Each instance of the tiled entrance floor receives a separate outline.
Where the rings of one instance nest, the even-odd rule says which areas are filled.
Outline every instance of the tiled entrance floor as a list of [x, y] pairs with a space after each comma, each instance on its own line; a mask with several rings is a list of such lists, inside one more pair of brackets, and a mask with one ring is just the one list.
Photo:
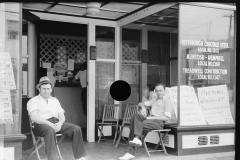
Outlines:
[[[87, 156], [85, 158], [88, 160], [118, 160], [118, 158], [124, 155], [127, 148], [127, 146], [123, 144], [120, 144], [118, 148], [114, 150], [114, 147], [112, 143], [112, 141], [102, 141], [98, 144], [97, 142], [88, 143], [90, 142], [85, 142], [85, 147], [87, 152]], [[145, 152], [144, 148], [140, 148], [137, 153], [135, 158], [132, 160], [186, 160], [234, 160], [235, 154], [235, 152], [215, 153], [208, 154], [192, 155], [184, 156], [166, 155], [162, 152], [151, 153], [151, 157], [148, 157], [146, 152]], [[72, 151], [71, 140], [66, 137], [60, 145], [60, 150], [64, 160], [74, 160], [74, 157]], [[44, 148], [43, 146], [41, 150], [40, 148], [40, 154], [42, 158], [46, 158]], [[30, 150], [25, 150], [27, 151], [23, 151], [23, 160], [25, 160], [25, 158], [29, 153], [30, 155]], [[31, 160], [37, 160], [36, 155], [35, 153], [31, 158]]]

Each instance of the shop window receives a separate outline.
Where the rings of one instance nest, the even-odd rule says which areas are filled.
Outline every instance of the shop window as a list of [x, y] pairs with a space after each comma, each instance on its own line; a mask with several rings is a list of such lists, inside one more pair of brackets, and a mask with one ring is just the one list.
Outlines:
[[110, 94], [110, 88], [111, 84], [115, 81], [115, 64], [112, 62], [96, 62], [96, 75], [95, 80], [96, 78], [95, 85], [95, 96], [96, 98], [95, 103], [96, 101], [95, 119], [98, 120], [102, 118], [104, 105], [107, 104], [113, 104], [114, 102], [114, 101]]
[[[224, 124], [231, 125], [235, 125], [235, 109], [236, 67], [235, 37], [234, 30], [235, 30], [234, 11], [196, 6], [184, 5], [180, 5], [179, 30], [179, 53], [178, 58], [180, 65], [180, 104], [180, 125], [183, 126], [210, 125], [220, 125]], [[175, 111], [177, 111], [177, 106], [175, 105]]]
[[126, 104], [129, 103], [138, 104], [140, 101], [140, 93], [141, 95], [140, 88], [140, 78], [141, 72], [140, 74], [141, 69], [140, 68], [141, 64], [140, 57], [140, 30], [130, 29], [123, 28], [122, 31], [122, 68], [121, 79], [125, 81], [130, 85], [131, 89], [131, 93], [129, 98], [122, 102], [122, 110], [121, 114], [124, 115]]
[[115, 66], [116, 62], [115, 57], [115, 27], [96, 26], [96, 40], [97, 54], [95, 82], [95, 119], [98, 120], [102, 119], [104, 105], [107, 104], [114, 104], [114, 99], [111, 97], [110, 92], [110, 88], [111, 84], [115, 81]]
[[148, 80], [148, 84], [151, 90], [153, 90], [156, 84], [161, 83], [159, 82], [166, 84], [166, 86], [169, 86], [169, 60], [170, 56], [169, 54], [170, 50], [169, 43], [170, 40], [169, 39], [170, 34], [161, 32], [149, 31], [148, 34], [148, 65], [147, 63], [148, 67], [147, 74], [148, 74], [147, 78]]
[[0, 31], [0, 87], [0, 125], [1, 131], [0, 135], [4, 137], [3, 135], [9, 136], [19, 134], [21, 133], [21, 121], [20, 117], [21, 109], [20, 99], [21, 95], [21, 85], [19, 77], [21, 73], [18, 71], [22, 70], [19, 67], [21, 54], [20, 47], [21, 41], [19, 36], [20, 34], [19, 29], [19, 25], [21, 20], [20, 7], [20, 3], [0, 3], [0, 20], [1, 24]]
[[97, 26], [96, 27], [96, 40], [97, 54], [97, 58], [100, 59], [115, 59], [115, 29], [113, 27]]

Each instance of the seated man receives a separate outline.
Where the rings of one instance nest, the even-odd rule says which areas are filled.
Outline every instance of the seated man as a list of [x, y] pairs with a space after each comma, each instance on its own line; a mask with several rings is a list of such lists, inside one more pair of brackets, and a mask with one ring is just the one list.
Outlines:
[[60, 160], [57, 150], [56, 137], [56, 133], [65, 134], [69, 136], [72, 140], [73, 153], [76, 160], [85, 160], [84, 156], [86, 155], [85, 150], [84, 143], [82, 137], [82, 132], [80, 127], [76, 125], [65, 122], [64, 110], [62, 108], [57, 98], [52, 97], [51, 94], [53, 86], [51, 82], [48, 77], [42, 77], [39, 82], [39, 83], [36, 87], [40, 93], [36, 96], [30, 99], [27, 104], [27, 109], [32, 121], [34, 122], [33, 127], [33, 131], [36, 136], [40, 136], [44, 137], [45, 145], [45, 150], [49, 160]]
[[[169, 98], [165, 98], [165, 85], [161, 83], [155, 86], [155, 90], [157, 97], [157, 99], [151, 99], [153, 100], [147, 102], [141, 103], [137, 106], [140, 106], [143, 108], [142, 113], [135, 114], [132, 118], [130, 123], [129, 144], [128, 151], [124, 156], [119, 158], [121, 160], [128, 160], [134, 158], [134, 150], [131, 146], [142, 146], [142, 143], [140, 139], [142, 136], [143, 128], [150, 129], [163, 129], [164, 123], [163, 121], [167, 121], [171, 119], [172, 104], [170, 99]], [[150, 105], [151, 105], [152, 109], [151, 110], [150, 116], [146, 117], [146, 111], [143, 107]]]

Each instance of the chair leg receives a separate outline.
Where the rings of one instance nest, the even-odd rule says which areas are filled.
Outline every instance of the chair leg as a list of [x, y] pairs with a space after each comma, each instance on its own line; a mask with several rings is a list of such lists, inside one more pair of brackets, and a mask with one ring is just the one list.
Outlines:
[[116, 143], [115, 144], [114, 148], [117, 148], [122, 136], [123, 129], [124, 128], [120, 127], [120, 130], [118, 139]]
[[35, 148], [36, 154], [38, 158], [38, 160], [41, 160], [38, 150], [40, 148], [36, 147], [38, 148]]
[[99, 129], [100, 135], [98, 141], [99, 144], [101, 140], [102, 135], [104, 139], [105, 138], [102, 131], [103, 130], [103, 126], [102, 125], [100, 130], [100, 126], [98, 126], [98, 131]]
[[117, 134], [119, 134], [118, 127], [114, 127], [115, 129], [115, 134], [113, 142], [114, 145], [117, 137]]
[[147, 151], [147, 153], [150, 158], [150, 153], [149, 152], [144, 138], [143, 145], [144, 146], [146, 153]]
[[145, 139], [147, 136], [148, 132], [144, 134], [142, 140], [143, 148], [144, 146], [146, 153], [147, 151], [147, 153], [150, 158], [150, 153], [149, 152], [146, 144]]
[[63, 159], [60, 152], [59, 147], [57, 144], [57, 148], [60, 159], [63, 160]]
[[[160, 142], [162, 146], [162, 148], [165, 154], [168, 155], [168, 154], [163, 143], [162, 137], [161, 134], [161, 132], [158, 132], [160, 140]], [[164, 136], [163, 137], [164, 138], [168, 132], [165, 132]]]
[[64, 135], [63, 134], [57, 142], [57, 144], [60, 144], [64, 138], [66, 136]]
[[28, 156], [27, 155], [26, 160], [27, 160], [35, 153], [36, 153], [38, 160], [41, 160], [40, 155], [38, 151], [45, 143], [46, 142], [41, 141], [43, 142], [39, 144], [39, 141], [42, 139], [40, 138], [39, 137], [37, 141], [35, 141], [34, 146], [30, 149], [32, 150], [33, 149], [32, 153]]

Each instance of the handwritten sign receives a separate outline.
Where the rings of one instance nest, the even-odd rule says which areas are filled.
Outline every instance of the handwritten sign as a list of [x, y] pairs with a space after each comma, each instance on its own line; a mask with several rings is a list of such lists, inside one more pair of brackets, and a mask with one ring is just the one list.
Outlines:
[[198, 93], [199, 103], [202, 109], [206, 120], [209, 125], [220, 124], [234, 124], [234, 121], [231, 115], [230, 107], [229, 102], [229, 98], [228, 94], [227, 87], [226, 85], [217, 85], [219, 86], [215, 86], [198, 88]]
[[[203, 112], [202, 111], [199, 105], [198, 101], [194, 88], [190, 86], [180, 86], [180, 125], [182, 126], [201, 125], [205, 125], [207, 124], [204, 118]], [[178, 105], [177, 98], [177, 85], [176, 87], [172, 87], [168, 89], [169, 95], [172, 101], [176, 117], [177, 117], [178, 114], [177, 109], [177, 103]]]

